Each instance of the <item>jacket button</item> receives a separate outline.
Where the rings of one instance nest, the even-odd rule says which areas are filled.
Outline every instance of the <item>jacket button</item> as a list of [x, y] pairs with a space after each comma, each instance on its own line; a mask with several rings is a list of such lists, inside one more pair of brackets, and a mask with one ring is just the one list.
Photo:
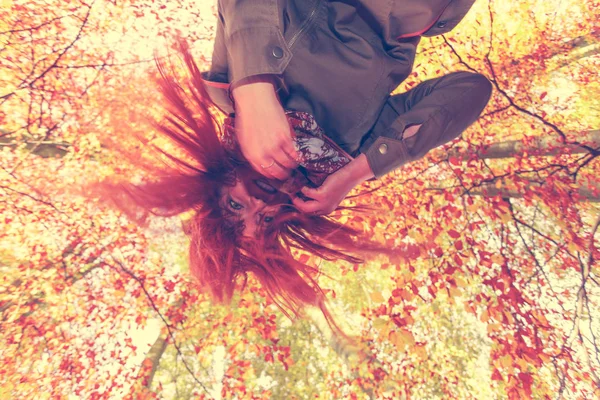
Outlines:
[[284, 53], [281, 47], [276, 46], [276, 47], [273, 48], [272, 53], [273, 57], [277, 58], [275, 59], [280, 59], [283, 57]]
[[381, 154], [386, 154], [388, 149], [388, 145], [384, 143], [385, 144], [381, 144], [378, 149]]
[[439, 28], [443, 28], [446, 27], [447, 23], [447, 21], [439, 21], [436, 26]]

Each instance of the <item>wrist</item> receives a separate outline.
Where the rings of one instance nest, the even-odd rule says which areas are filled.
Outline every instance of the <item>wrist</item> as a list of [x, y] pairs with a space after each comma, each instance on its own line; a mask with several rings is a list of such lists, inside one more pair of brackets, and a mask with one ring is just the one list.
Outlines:
[[234, 108], [236, 115], [255, 116], [251, 118], [266, 119], [265, 115], [271, 115], [278, 110], [281, 109], [281, 105], [271, 85], [267, 83], [256, 83], [241, 87], [240, 87], [238, 92], [233, 94], [234, 102]]
[[257, 97], [260, 99], [262, 97], [268, 98], [272, 96], [276, 98], [276, 84], [275, 77], [272, 75], [262, 74], [264, 75], [255, 75], [244, 78], [232, 84], [230, 89], [232, 96], [236, 102], [243, 102], [247, 100], [256, 101]]
[[348, 179], [353, 185], [353, 187], [357, 186], [370, 179], [374, 177], [374, 174], [368, 162], [367, 157], [363, 154], [361, 154], [353, 160], [347, 165], [348, 169]]
[[351, 162], [335, 172], [331, 177], [340, 191], [347, 193], [365, 181], [373, 177], [374, 175], [365, 156], [361, 154], [353, 160]]

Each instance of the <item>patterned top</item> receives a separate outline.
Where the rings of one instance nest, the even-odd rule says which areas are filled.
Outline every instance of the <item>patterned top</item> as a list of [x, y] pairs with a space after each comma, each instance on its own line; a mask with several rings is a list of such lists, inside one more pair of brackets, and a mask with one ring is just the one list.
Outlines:
[[[320, 186], [328, 176], [350, 162], [353, 158], [349, 155], [334, 142], [324, 134], [323, 130], [318, 125], [313, 116], [305, 112], [293, 111], [285, 111], [287, 118], [295, 133], [294, 145], [299, 154], [297, 161], [300, 165], [280, 190], [290, 194], [294, 193], [307, 184], [314, 187]], [[223, 136], [222, 141], [226, 149], [233, 152], [240, 152], [239, 146], [235, 132], [233, 117], [227, 117], [224, 122]]]

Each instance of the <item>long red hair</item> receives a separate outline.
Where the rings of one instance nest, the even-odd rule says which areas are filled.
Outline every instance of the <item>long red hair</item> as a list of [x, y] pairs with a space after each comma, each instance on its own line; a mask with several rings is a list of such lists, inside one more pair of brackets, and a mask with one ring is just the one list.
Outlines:
[[191, 241], [189, 251], [190, 270], [202, 288], [207, 289], [215, 301], [229, 303], [240, 277], [244, 278], [244, 287], [249, 271], [254, 274], [277, 306], [291, 319], [290, 312], [297, 316], [304, 305], [319, 306], [331, 328], [349, 339], [335, 322], [325, 304], [326, 296], [315, 279], [321, 271], [292, 257], [292, 249], [303, 250], [326, 260], [344, 260], [355, 264], [364, 261], [357, 255], [357, 249], [388, 252], [362, 237], [360, 232], [325, 216], [306, 215], [297, 211], [291, 204], [283, 209], [260, 239], [247, 241], [241, 237], [239, 224], [227, 217], [219, 202], [219, 189], [225, 185], [232, 185], [236, 182], [235, 172], [241, 161], [239, 155], [229, 154], [219, 140], [218, 123], [210, 111], [212, 105], [205, 90], [199, 69], [186, 46], [181, 44], [180, 49], [189, 74], [185, 88], [167, 72], [164, 64], [157, 60], [159, 75], [158, 85], [166, 102], [167, 114], [162, 122], [155, 124], [158, 130], [177, 144], [186, 156], [179, 157], [157, 148], [172, 163], [161, 171], [154, 181], [138, 185], [132, 184], [120, 185], [112, 194], [121, 199], [118, 203], [123, 210], [131, 210], [130, 202], [157, 216], [172, 216], [193, 210], [193, 216], [185, 225], [185, 230]]

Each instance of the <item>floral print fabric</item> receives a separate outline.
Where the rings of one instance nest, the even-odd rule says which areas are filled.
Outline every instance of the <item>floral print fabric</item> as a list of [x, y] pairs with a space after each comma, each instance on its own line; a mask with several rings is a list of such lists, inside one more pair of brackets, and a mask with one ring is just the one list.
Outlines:
[[[317, 124], [313, 116], [305, 112], [293, 111], [286, 111], [287, 118], [295, 133], [294, 144], [299, 154], [297, 161], [300, 165], [298, 170], [311, 186], [317, 187], [321, 185], [328, 176], [350, 162], [353, 158], [324, 134], [323, 130]], [[238, 152], [239, 148], [235, 134], [233, 117], [225, 118], [222, 142], [229, 151]], [[296, 190], [303, 179], [298, 173], [294, 173], [290, 182], [285, 183], [290, 191]]]

